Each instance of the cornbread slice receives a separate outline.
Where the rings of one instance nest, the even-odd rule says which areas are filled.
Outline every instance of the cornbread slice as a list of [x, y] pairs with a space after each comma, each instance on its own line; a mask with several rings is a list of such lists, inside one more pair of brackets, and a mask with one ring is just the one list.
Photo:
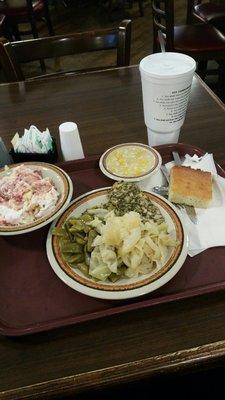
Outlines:
[[174, 166], [171, 170], [170, 174], [169, 193], [169, 197], [168, 197], [171, 202], [189, 205], [196, 207], [204, 208], [208, 207], [212, 199], [212, 176], [210, 172], [202, 171], [198, 169], [196, 170], [189, 167], [181, 166]]

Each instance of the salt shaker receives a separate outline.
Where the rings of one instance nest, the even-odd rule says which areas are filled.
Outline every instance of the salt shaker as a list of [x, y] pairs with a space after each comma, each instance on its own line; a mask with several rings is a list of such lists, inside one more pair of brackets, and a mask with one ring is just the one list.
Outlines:
[[61, 148], [63, 157], [65, 161], [73, 160], [78, 159], [84, 158], [83, 148], [82, 145], [78, 129], [77, 124], [73, 122], [64, 122], [66, 123], [62, 123], [59, 127], [59, 132]]
[[4, 143], [1, 137], [0, 138], [0, 167], [4, 167], [4, 166], [12, 163], [12, 159], [8, 152]]

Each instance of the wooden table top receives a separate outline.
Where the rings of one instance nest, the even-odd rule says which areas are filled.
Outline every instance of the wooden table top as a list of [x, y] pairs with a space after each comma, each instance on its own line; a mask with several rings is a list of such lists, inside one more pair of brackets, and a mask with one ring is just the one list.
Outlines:
[[[47, 399], [57, 395], [60, 397], [81, 391], [152, 376], [158, 374], [196, 369], [213, 365], [222, 365], [225, 357], [225, 294], [221, 292], [153, 307], [57, 330], [25, 337], [15, 338], [0, 337], [0, 399]], [[64, 78], [45, 79], [35, 82], [5, 85], [0, 86], [0, 135], [8, 146], [15, 132], [21, 132], [32, 123], [41, 129], [48, 127], [58, 142], [58, 125], [65, 121], [74, 121], [78, 124], [86, 155], [98, 154], [114, 144], [131, 141], [146, 142], [146, 130], [143, 117], [142, 100], [139, 72], [137, 66]], [[192, 89], [190, 102], [180, 142], [193, 144], [215, 154], [216, 161], [225, 168], [225, 110], [223, 105], [196, 76]]]

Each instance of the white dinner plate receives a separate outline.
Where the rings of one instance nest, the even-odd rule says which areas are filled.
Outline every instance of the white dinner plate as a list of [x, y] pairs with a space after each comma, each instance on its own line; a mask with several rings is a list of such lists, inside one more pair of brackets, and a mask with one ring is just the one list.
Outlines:
[[67, 219], [79, 216], [88, 208], [107, 202], [107, 195], [109, 188], [102, 188], [87, 193], [75, 199], [58, 219], [53, 222], [49, 230], [46, 245], [48, 259], [51, 266], [58, 277], [67, 285], [73, 289], [86, 295], [98, 298], [117, 300], [131, 298], [147, 294], [159, 288], [173, 278], [182, 266], [187, 256], [188, 243], [188, 239], [179, 213], [173, 205], [162, 197], [153, 193], [145, 192], [156, 206], [158, 206], [167, 223], [172, 236], [176, 239], [178, 244], [170, 250], [164, 264], [159, 268], [148, 274], [133, 278], [122, 278], [114, 283], [108, 281], [104, 282], [99, 281], [95, 281], [85, 275], [79, 270], [70, 266], [62, 257], [59, 242], [59, 237], [51, 234], [54, 227], [62, 227]]
[[[27, 233], [38, 229], [53, 221], [56, 218], [66, 209], [70, 202], [72, 197], [73, 191], [73, 185], [71, 180], [67, 173], [60, 168], [54, 165], [46, 163], [38, 162], [26, 162], [25, 165], [32, 169], [41, 171], [43, 177], [49, 177], [53, 183], [60, 195], [57, 203], [54, 209], [50, 213], [43, 217], [39, 218], [32, 222], [26, 224], [22, 224], [13, 226], [0, 226], [0, 235], [8, 236], [11, 235], [17, 235]], [[24, 163], [19, 164], [15, 164], [9, 165], [9, 169], [5, 170], [4, 168], [0, 169], [0, 177], [1, 177], [9, 173], [14, 168]]]

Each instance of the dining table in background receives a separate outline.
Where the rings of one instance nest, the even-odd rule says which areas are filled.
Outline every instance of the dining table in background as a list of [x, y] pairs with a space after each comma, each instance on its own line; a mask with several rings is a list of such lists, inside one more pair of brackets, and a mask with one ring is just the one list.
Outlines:
[[[165, 374], [192, 371], [225, 365], [225, 301], [224, 290], [218, 292], [154, 306], [54, 330], [23, 337], [0, 337], [0, 399], [37, 399], [60, 398], [71, 394], [109, 386]], [[100, 155], [108, 148], [122, 142], [147, 142], [146, 128], [144, 124], [141, 85], [138, 66], [121, 68], [91, 73], [1, 85], [0, 90], [0, 135], [10, 149], [10, 141], [16, 132], [23, 133], [23, 129], [28, 127], [32, 124], [43, 130], [47, 127], [55, 138], [59, 150], [58, 126], [64, 121], [73, 121], [77, 123], [83, 144], [85, 156]], [[195, 75], [186, 118], [180, 137], [180, 142], [192, 144], [214, 154], [216, 162], [225, 168], [225, 108], [223, 104], [199, 78]]]

